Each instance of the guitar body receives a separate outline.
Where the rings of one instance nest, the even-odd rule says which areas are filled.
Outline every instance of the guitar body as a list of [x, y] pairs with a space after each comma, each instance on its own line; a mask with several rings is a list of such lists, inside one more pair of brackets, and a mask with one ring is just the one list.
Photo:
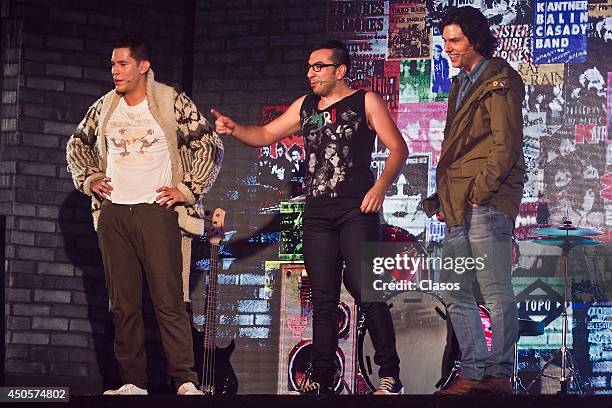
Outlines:
[[[236, 395], [238, 388], [238, 380], [230, 361], [231, 356], [235, 348], [235, 341], [232, 339], [229, 345], [225, 348], [215, 347], [214, 381], [213, 379], [215, 395]], [[208, 369], [208, 367], [204, 367], [204, 371]]]
[[[223, 348], [215, 346], [214, 358], [215, 362], [213, 372], [214, 395], [236, 395], [238, 388], [238, 380], [230, 360], [235, 348], [235, 341], [233, 338], [227, 347]], [[203, 381], [203, 372], [211, 372], [211, 368], [208, 364], [204, 365], [204, 354], [211, 355], [211, 350], [203, 348], [203, 333], [199, 331], [192, 326], [192, 334], [194, 341], [194, 350], [195, 366], [198, 377], [198, 381], [206, 388], [206, 384], [211, 381]], [[210, 394], [205, 388], [204, 393]]]

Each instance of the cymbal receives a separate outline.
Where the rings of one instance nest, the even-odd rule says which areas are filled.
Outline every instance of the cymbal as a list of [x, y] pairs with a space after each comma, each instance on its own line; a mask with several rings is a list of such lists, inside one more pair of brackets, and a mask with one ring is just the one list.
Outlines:
[[551, 238], [546, 237], [538, 238], [531, 241], [537, 244], [549, 246], [556, 246], [561, 248], [568, 247], [589, 246], [593, 246], [601, 244], [601, 241], [594, 240], [589, 238], [577, 237], [569, 237]]
[[602, 235], [603, 232], [596, 230], [588, 228], [581, 228], [570, 226], [563, 225], [558, 227], [543, 227], [533, 230], [534, 233], [541, 236], [566, 237], [586, 237]]

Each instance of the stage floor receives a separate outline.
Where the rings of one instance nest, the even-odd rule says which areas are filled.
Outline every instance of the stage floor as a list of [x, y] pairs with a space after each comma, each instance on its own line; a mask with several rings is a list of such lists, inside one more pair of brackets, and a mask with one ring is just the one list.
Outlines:
[[[126, 397], [90, 395], [71, 395], [69, 403], [53, 403], [59, 407], [84, 407], [88, 408], [105, 407], [144, 407], [153, 408], [162, 407], [249, 408], [274, 408], [279, 407], [302, 408], [327, 407], [356, 408], [456, 408], [508, 408], [512, 407], [527, 408], [574, 408], [578, 407], [593, 408], [612, 408], [612, 395], [592, 396], [529, 395], [523, 396], [497, 396], [489, 395], [462, 397], [438, 397], [430, 395], [374, 396], [324, 396], [314, 397], [282, 395], [243, 395], [223, 397], [197, 396], [182, 396], [159, 394], [158, 395]], [[37, 407], [51, 404], [49, 403], [2, 404], [3, 407], [13, 405], [22, 407], [27, 406]]]

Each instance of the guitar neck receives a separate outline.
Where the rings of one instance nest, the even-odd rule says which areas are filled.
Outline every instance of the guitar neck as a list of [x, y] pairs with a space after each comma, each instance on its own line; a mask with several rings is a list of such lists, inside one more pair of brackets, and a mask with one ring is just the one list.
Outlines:
[[204, 348], [214, 348], [216, 345], [216, 336], [217, 320], [216, 316], [217, 302], [217, 297], [218, 293], [217, 289], [217, 285], [219, 249], [219, 244], [211, 244], [210, 253], [211, 251], [209, 273], [207, 294], [206, 297], [206, 318], [204, 330]]

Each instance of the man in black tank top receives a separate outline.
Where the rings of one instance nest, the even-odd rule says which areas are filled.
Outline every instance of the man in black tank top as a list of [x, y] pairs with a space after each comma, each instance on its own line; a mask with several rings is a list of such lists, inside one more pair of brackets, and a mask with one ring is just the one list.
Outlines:
[[[361, 299], [361, 243], [380, 241], [379, 213], [388, 187], [397, 176], [408, 155], [408, 149], [380, 96], [372, 92], [355, 91], [344, 81], [351, 64], [347, 47], [339, 41], [329, 41], [314, 48], [305, 67], [312, 93], [299, 98], [279, 117], [264, 126], [243, 126], [214, 110], [217, 132], [231, 135], [246, 144], [257, 147], [270, 145], [301, 129], [305, 139], [306, 161], [304, 181], [306, 196], [303, 251], [305, 264], [310, 283], [313, 307], [313, 338], [312, 355], [313, 375], [301, 384], [300, 392], [304, 394], [332, 393], [332, 382], [337, 373], [335, 355], [338, 344], [338, 305], [342, 280], [365, 314], [367, 326], [375, 349], [374, 362], [379, 365], [380, 384], [375, 394], [400, 394], [404, 390], [399, 377], [399, 358], [396, 350], [393, 324], [388, 307], [384, 302], [366, 302]], [[383, 173], [376, 181], [370, 169], [372, 148], [377, 134], [390, 151]]]

